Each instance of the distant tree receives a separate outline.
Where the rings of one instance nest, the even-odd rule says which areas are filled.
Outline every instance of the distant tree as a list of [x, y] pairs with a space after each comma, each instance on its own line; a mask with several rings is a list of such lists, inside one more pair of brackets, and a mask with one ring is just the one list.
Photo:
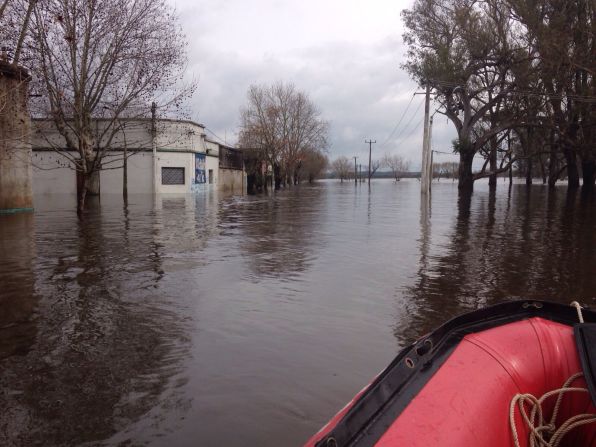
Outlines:
[[[185, 41], [172, 7], [164, 2], [141, 0], [131, 2], [116, 0], [43, 0], [35, 3], [30, 30], [31, 65], [36, 75], [39, 98], [35, 101], [33, 113], [38, 117], [51, 120], [64, 141], [65, 151], [59, 152], [77, 172], [77, 208], [80, 213], [84, 209], [87, 193], [97, 193], [98, 174], [102, 167], [102, 160], [112, 146], [113, 139], [120, 129], [119, 119], [148, 116], [151, 110], [151, 102], [157, 100], [161, 107], [170, 106], [175, 107], [194, 90], [194, 84], [183, 84], [182, 79], [186, 62]], [[93, 125], [99, 117], [104, 120], [102, 126]]]
[[345, 156], [340, 156], [332, 162], [331, 167], [334, 174], [339, 178], [342, 183], [344, 179], [349, 179], [352, 172], [352, 166], [349, 159]]
[[370, 174], [370, 178], [372, 178], [376, 172], [382, 165], [382, 160], [372, 160], [371, 163]]
[[455, 162], [442, 162], [438, 163], [433, 163], [433, 177], [439, 179], [442, 177], [446, 178], [457, 179], [458, 175], [459, 167], [459, 163]]
[[396, 181], [398, 181], [402, 178], [403, 174], [407, 172], [409, 168], [409, 161], [405, 160], [402, 156], [395, 154], [394, 155], [386, 154], [382, 161], [382, 165], [390, 169]]
[[305, 178], [310, 183], [319, 178], [323, 172], [327, 167], [329, 163], [327, 156], [319, 151], [307, 151], [304, 156], [304, 158], [300, 165], [299, 176], [301, 178]]
[[297, 183], [301, 163], [308, 153], [317, 152], [323, 154], [327, 147], [328, 123], [322, 119], [320, 111], [306, 93], [297, 90], [294, 85], [280, 82], [269, 86], [251, 85], [247, 94], [247, 104], [241, 111], [241, 119], [239, 145], [258, 149], [261, 158], [273, 168], [273, 174], [276, 190], [282, 184]]

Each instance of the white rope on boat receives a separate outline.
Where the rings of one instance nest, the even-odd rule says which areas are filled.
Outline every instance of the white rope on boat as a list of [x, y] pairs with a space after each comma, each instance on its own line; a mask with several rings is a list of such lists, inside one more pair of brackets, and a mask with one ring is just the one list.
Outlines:
[[578, 319], [580, 323], [584, 323], [582, 308], [579, 302], [575, 301], [574, 301], [570, 303], [570, 306], [575, 307], [577, 311], [578, 317]]
[[[509, 418], [515, 447], [521, 447], [515, 420], [515, 411], [517, 407], [522, 418], [530, 431], [529, 442], [529, 447], [558, 447], [566, 434], [578, 427], [596, 422], [596, 414], [591, 413], [579, 414], [567, 419], [557, 428], [555, 424], [564, 395], [568, 393], [590, 393], [586, 387], [571, 387], [572, 383], [583, 376], [581, 372], [573, 375], [565, 382], [561, 388], [550, 391], [538, 398], [530, 394], [516, 394], [510, 404]], [[542, 405], [549, 397], [558, 396], [550, 420], [546, 421]]]

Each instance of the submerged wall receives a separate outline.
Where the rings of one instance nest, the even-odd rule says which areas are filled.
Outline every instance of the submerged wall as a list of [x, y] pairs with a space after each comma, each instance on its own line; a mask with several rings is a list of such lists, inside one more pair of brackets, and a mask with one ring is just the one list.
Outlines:
[[244, 171], [240, 170], [219, 168], [219, 180], [218, 184], [219, 190], [226, 192], [232, 192], [238, 194], [244, 193]]
[[0, 61], [0, 213], [18, 211], [29, 210], [33, 208], [31, 169], [30, 119], [27, 106], [29, 75], [25, 70]]

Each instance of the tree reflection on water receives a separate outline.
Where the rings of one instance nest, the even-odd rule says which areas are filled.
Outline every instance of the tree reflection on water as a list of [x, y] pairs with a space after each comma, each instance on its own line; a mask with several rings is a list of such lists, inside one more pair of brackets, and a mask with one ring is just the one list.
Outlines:
[[588, 304], [594, 302], [596, 253], [593, 249], [596, 241], [596, 215], [593, 198], [560, 189], [551, 191], [514, 185], [508, 194], [497, 195], [494, 190], [484, 194], [462, 194], [458, 197], [456, 218], [447, 244], [439, 249], [439, 254], [429, 254], [430, 244], [431, 204], [421, 201], [420, 256], [417, 278], [413, 285], [403, 290], [403, 300], [407, 302], [411, 318], [396, 324], [395, 333], [400, 343], [412, 341], [430, 331], [448, 319], [461, 313], [510, 299], [545, 299], [568, 303], [576, 299]]
[[[25, 355], [13, 355], [2, 362], [0, 405], [3, 409], [0, 419], [0, 445], [74, 445], [108, 438], [154, 407], [164, 404], [164, 391], [180, 372], [180, 365], [189, 348], [186, 324], [158, 291], [162, 265], [159, 244], [147, 242], [146, 237], [137, 231], [132, 231], [127, 208], [121, 215], [101, 213], [98, 207], [89, 211], [82, 222], [68, 215], [60, 215], [52, 224], [52, 232], [59, 241], [60, 250], [52, 243], [37, 243], [37, 267], [34, 266], [33, 252], [24, 257], [21, 249], [18, 254], [20, 261], [28, 260], [29, 269], [21, 269], [15, 280], [36, 288], [27, 296], [23, 295], [23, 287], [19, 287], [20, 299], [3, 293], [3, 299], [8, 303], [9, 315], [2, 313], [2, 320], [14, 318], [22, 319], [33, 313], [31, 301], [41, 296], [35, 313], [41, 317], [28, 324], [18, 326], [20, 339], [7, 342]], [[167, 399], [177, 401], [176, 405], [188, 405], [173, 391]], [[46, 229], [37, 227], [36, 239], [43, 240]], [[2, 321], [2, 334], [5, 341], [6, 323]], [[34, 217], [14, 216], [15, 221]], [[45, 270], [50, 262], [53, 268]]]

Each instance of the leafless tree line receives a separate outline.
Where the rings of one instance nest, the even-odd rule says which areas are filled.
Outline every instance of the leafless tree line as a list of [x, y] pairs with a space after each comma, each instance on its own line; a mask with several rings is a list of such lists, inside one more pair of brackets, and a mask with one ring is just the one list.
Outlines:
[[383, 159], [382, 164], [389, 169], [392, 173], [396, 181], [399, 181], [405, 173], [409, 170], [410, 164], [409, 160], [404, 159], [402, 156], [396, 154], [390, 155], [391, 154], [386, 154]]
[[[391, 172], [396, 181], [400, 181], [404, 174], [408, 172], [411, 163], [398, 154], [385, 154], [381, 160], [371, 160], [371, 178], [380, 169], [386, 168]], [[342, 183], [344, 180], [353, 179], [357, 176], [360, 176], [359, 170], [359, 166], [354, 166], [353, 162], [345, 156], [340, 156], [331, 163], [331, 170], [335, 177], [339, 178]], [[368, 178], [368, 165], [363, 168]]]
[[241, 121], [239, 139], [239, 145], [244, 148], [251, 148], [253, 155], [253, 174], [258, 174], [262, 177], [270, 176], [276, 189], [286, 185], [296, 184], [306, 177], [310, 182], [323, 171], [327, 164], [325, 153], [328, 142], [328, 122], [323, 119], [320, 111], [307, 94], [296, 89], [295, 85], [279, 82], [269, 86], [261, 85], [253, 85], [248, 89], [246, 106], [241, 109]]
[[[582, 175], [584, 188], [592, 188], [596, 178], [596, 150], [595, 146], [596, 118], [594, 75], [596, 71], [595, 4], [592, 0], [455, 0], [415, 0], [411, 8], [402, 12], [406, 30], [404, 39], [409, 48], [407, 60], [403, 66], [420, 85], [431, 87], [434, 98], [439, 104], [438, 112], [446, 115], [455, 127], [458, 135], [453, 148], [460, 158], [458, 178], [460, 189], [471, 190], [475, 180], [489, 176], [491, 185], [495, 185], [497, 175], [511, 169], [514, 164], [546, 166], [549, 185], [553, 186], [562, 174], [567, 174], [569, 188], [578, 188]], [[478, 155], [484, 160], [481, 170], [473, 173], [473, 160]]]
[[436, 163], [433, 163], [433, 178], [437, 179], [439, 182], [441, 178], [449, 178], [453, 180], [457, 179], [459, 170], [459, 163], [455, 162], [440, 162]]

